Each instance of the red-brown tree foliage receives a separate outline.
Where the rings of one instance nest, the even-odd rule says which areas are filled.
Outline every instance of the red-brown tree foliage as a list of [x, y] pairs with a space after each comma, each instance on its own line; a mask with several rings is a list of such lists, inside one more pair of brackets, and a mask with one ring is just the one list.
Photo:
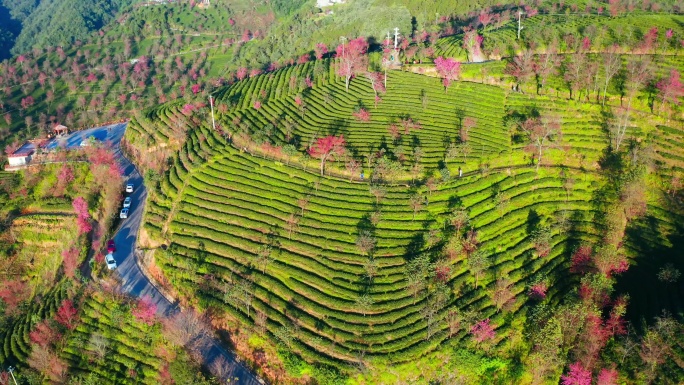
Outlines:
[[59, 340], [61, 338], [61, 334], [51, 326], [50, 327], [49, 320], [44, 320], [37, 324], [33, 330], [29, 333], [29, 337], [32, 343], [36, 344], [42, 347], [47, 347]]
[[74, 329], [78, 320], [78, 310], [75, 308], [72, 300], [66, 299], [62, 303], [55, 316], [55, 321], [62, 325], [68, 329]]
[[5, 303], [5, 312], [8, 314], [13, 314], [16, 312], [18, 304], [27, 299], [30, 292], [30, 289], [26, 283], [19, 278], [8, 280], [0, 283], [0, 297]]
[[64, 272], [65, 276], [71, 279], [75, 278], [75, 273], [78, 267], [79, 251], [76, 247], [72, 246], [62, 252]]

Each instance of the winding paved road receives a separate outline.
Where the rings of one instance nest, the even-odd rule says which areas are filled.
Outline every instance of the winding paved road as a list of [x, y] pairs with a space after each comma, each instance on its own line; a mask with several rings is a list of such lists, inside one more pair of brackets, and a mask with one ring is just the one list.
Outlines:
[[[152, 284], [139, 267], [135, 254], [136, 239], [141, 222], [147, 195], [143, 179], [133, 164], [122, 154], [119, 144], [126, 130], [127, 123], [121, 123], [76, 132], [54, 141], [47, 146], [53, 148], [58, 145], [73, 148], [79, 147], [81, 142], [87, 138], [92, 136], [98, 140], [110, 144], [120, 162], [126, 182], [134, 184], [134, 191], [130, 194], [132, 201], [127, 219], [121, 221], [114, 238], [117, 249], [114, 256], [118, 266], [117, 271], [120, 276], [123, 290], [132, 295], [139, 297], [148, 296], [157, 306], [158, 316], [170, 317], [181, 311], [177, 305], [172, 303]], [[224, 349], [216, 338], [210, 337], [201, 340], [198, 347], [206, 367], [212, 368], [216, 360], [222, 360], [229, 367], [221, 370], [226, 376], [225, 380], [231, 379], [231, 384], [253, 385], [260, 384], [259, 378], [237, 360], [235, 354]]]

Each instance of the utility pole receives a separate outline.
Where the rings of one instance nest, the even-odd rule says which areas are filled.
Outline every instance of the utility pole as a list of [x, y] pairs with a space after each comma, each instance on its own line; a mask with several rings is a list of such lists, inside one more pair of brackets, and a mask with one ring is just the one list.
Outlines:
[[521, 16], [523, 13], [523, 12], [519, 10], [518, 13], [518, 23], [517, 38], [519, 41], [520, 37], [520, 33], [523, 28], [521, 25]]
[[211, 110], [212, 126], [214, 131], [216, 131], [214, 116], [213, 101], [212, 95], [210, 93], [209, 98]]
[[398, 27], [395, 27], [394, 40], [394, 48], [396, 51], [398, 44], [398, 36], [400, 35], [398, 31], [399, 30]]
[[17, 382], [15, 376], [14, 378], [13, 372], [15, 368], [11, 366], [9, 367], [8, 368], [8, 372], [10, 373], [15, 384], [16, 385], [17, 385]]

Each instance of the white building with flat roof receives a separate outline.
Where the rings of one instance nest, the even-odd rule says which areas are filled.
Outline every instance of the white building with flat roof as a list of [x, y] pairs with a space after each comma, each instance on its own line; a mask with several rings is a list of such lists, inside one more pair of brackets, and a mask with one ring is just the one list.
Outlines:
[[321, 8], [334, 5], [335, 4], [340, 4], [345, 2], [345, 0], [317, 0], [317, 5], [320, 9]]
[[9, 163], [9, 167], [18, 167], [27, 165], [31, 160], [32, 156], [35, 151], [35, 145], [27, 141], [24, 145], [7, 157]]

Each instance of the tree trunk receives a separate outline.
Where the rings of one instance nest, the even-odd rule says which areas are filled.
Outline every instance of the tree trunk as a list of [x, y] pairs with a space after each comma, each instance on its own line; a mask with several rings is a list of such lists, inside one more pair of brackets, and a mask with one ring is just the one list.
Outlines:
[[543, 148], [541, 145], [539, 146], [538, 159], [536, 167], [536, 171], [538, 172], [540, 166], [542, 161], [542, 152]]

